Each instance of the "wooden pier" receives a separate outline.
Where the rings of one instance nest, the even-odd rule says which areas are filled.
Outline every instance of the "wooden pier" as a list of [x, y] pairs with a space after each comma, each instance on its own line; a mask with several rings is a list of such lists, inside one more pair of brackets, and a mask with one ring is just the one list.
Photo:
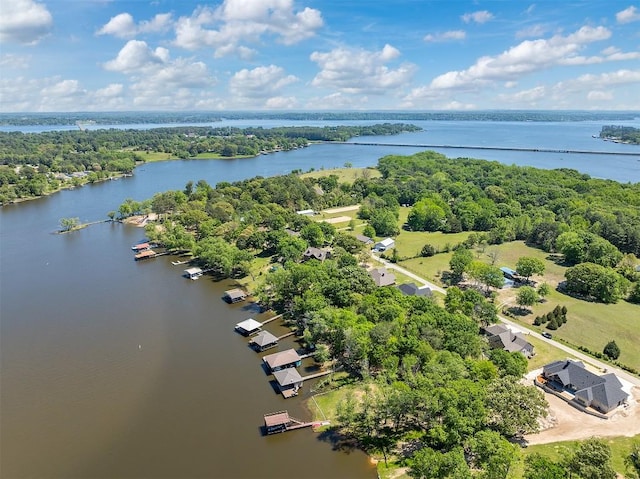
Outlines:
[[277, 336], [278, 341], [279, 341], [285, 338], [295, 335], [296, 333], [295, 331], [291, 331], [291, 332], [285, 334], [278, 337]]
[[329, 421], [322, 421], [304, 422], [298, 419], [291, 417], [286, 410], [277, 412], [265, 414], [264, 417], [264, 426], [267, 434], [274, 434], [309, 427], [316, 427], [324, 425], [329, 425]]
[[302, 377], [303, 380], [308, 380], [313, 379], [327, 375], [332, 373], [335, 371], [332, 369], [324, 371], [323, 371], [306, 376]]
[[262, 322], [261, 324], [264, 326], [264, 325], [276, 320], [282, 317], [285, 314], [279, 314]]

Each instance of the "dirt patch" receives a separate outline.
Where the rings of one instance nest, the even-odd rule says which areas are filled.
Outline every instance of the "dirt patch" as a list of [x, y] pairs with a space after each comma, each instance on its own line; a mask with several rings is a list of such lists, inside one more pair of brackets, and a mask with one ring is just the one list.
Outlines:
[[601, 419], [582, 412], [568, 404], [561, 399], [551, 394], [545, 393], [545, 397], [549, 404], [549, 416], [542, 423], [543, 430], [539, 433], [524, 437], [529, 444], [543, 444], [561, 441], [586, 439], [593, 436], [605, 437], [610, 436], [623, 436], [630, 437], [640, 434], [640, 387], [633, 387], [629, 398], [627, 407], [621, 407], [608, 419]]
[[327, 209], [322, 211], [322, 213], [327, 214], [331, 214], [340, 213], [357, 210], [360, 208], [360, 205], [352, 205], [350, 206], [333, 208]]
[[326, 222], [331, 224], [333, 223], [337, 223], [348, 222], [352, 220], [352, 218], [348, 216], [339, 216], [339, 217], [323, 219], [319, 221]]

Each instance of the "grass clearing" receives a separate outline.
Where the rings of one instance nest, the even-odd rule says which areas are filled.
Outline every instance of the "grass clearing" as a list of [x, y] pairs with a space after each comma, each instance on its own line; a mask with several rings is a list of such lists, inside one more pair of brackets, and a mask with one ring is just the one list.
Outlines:
[[335, 169], [319, 170], [305, 173], [300, 176], [303, 178], [315, 178], [315, 179], [334, 175], [338, 176], [338, 181], [341, 183], [353, 183], [358, 178], [378, 178], [382, 176], [378, 170], [373, 168], [337, 168]]

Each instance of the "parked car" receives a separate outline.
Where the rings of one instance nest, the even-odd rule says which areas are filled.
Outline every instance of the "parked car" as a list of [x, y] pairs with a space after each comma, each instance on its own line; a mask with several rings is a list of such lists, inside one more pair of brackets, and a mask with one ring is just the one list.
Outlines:
[[552, 339], [552, 334], [548, 332], [545, 332], [541, 333], [543, 337], [547, 338], [548, 339]]

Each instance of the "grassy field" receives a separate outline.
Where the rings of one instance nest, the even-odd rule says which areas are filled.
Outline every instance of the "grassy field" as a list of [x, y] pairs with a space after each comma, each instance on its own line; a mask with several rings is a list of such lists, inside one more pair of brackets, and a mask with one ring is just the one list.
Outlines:
[[334, 175], [338, 176], [338, 181], [342, 183], [353, 183], [358, 178], [366, 176], [369, 178], [376, 178], [381, 177], [381, 173], [377, 169], [369, 168], [337, 168], [335, 169], [319, 170], [305, 173], [300, 176], [303, 178], [319, 178]]

